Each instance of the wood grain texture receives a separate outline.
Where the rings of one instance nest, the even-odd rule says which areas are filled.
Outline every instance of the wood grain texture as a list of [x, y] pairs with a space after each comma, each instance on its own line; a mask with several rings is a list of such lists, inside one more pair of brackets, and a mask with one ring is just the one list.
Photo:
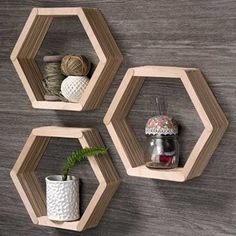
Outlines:
[[[112, 101], [104, 118], [104, 123], [107, 128], [119, 155], [127, 171], [127, 175], [150, 178], [182, 182], [201, 175], [211, 157], [220, 141], [228, 125], [228, 122], [222, 110], [217, 102], [204, 77], [199, 69], [192, 68], [188, 68], [161, 66], [140, 66], [142, 67], [130, 68], [128, 69]], [[161, 78], [168, 80], [172, 78], [178, 80], [180, 79], [193, 104], [204, 127], [203, 131], [193, 148], [185, 164], [182, 168], [178, 168], [162, 170], [151, 170], [145, 166], [147, 159], [145, 149], [146, 147], [139, 142], [135, 134], [127, 121], [127, 117], [131, 108], [137, 97], [147, 77], [153, 80]]]
[[[32, 128], [49, 125], [61, 125], [75, 127], [97, 127], [123, 181], [106, 211], [98, 227], [79, 234], [85, 236], [99, 235], [104, 236], [119, 236], [123, 235], [142, 236], [190, 236], [223, 236], [236, 234], [236, 189], [235, 164], [236, 100], [236, 59], [236, 2], [232, 0], [190, 0], [176, 1], [172, 0], [128, 1], [103, 0], [99, 1], [75, 0], [64, 1], [60, 0], [47, 0], [34, 1], [30, 0], [6, 1], [2, 0], [0, 6], [0, 72], [1, 76], [0, 93], [0, 131], [0, 236], [39, 236], [43, 235], [64, 236], [79, 235], [75, 232], [33, 225], [11, 180], [9, 174]], [[225, 135], [201, 177], [185, 183], [180, 183], [138, 178], [128, 176], [105, 127], [102, 123], [103, 118], [125, 73], [129, 67], [141, 66], [146, 64], [169, 66], [194, 67], [200, 68], [230, 123]], [[29, 14], [33, 7], [97, 7], [101, 10], [114, 38], [124, 57], [124, 62], [106, 95], [102, 106], [95, 112], [71, 112], [40, 110], [33, 110], [23, 87], [9, 59], [10, 54]], [[169, 113], [181, 123], [181, 162], [185, 163], [184, 157], [188, 155], [203, 129], [201, 122], [180, 81], [174, 80], [155, 80], [147, 79], [128, 116], [131, 125], [140, 141], [144, 141], [143, 128], [148, 116], [154, 113], [155, 109], [150, 101], [157, 95], [168, 94]], [[73, 27], [67, 26], [75, 23], [75, 18], [59, 19], [53, 23], [37, 56], [38, 61], [52, 50], [63, 53], [81, 53], [86, 55], [95, 65], [98, 59], [81, 26]], [[76, 143], [66, 139], [62, 141], [53, 140], [48, 147], [37, 172], [42, 180], [47, 175], [61, 170], [64, 162], [60, 160], [76, 147]], [[97, 185], [96, 178], [86, 162], [76, 169], [83, 182], [81, 198], [84, 210]]]
[[[116, 44], [102, 15], [98, 8], [83, 8], [79, 7], [71, 8], [60, 8], [33, 8], [15, 45], [10, 57], [18, 75], [34, 108], [48, 109], [81, 111], [82, 110], [92, 110], [98, 108], [102, 102], [103, 98], [113, 79], [123, 59], [119, 49]], [[73, 16], [77, 16], [77, 24], [82, 24], [83, 27], [99, 59], [99, 62], [92, 74], [88, 84], [80, 100], [76, 103], [59, 101], [61, 102], [49, 102], [44, 100], [44, 96], [46, 92], [42, 82], [43, 76], [35, 60], [37, 54], [50, 27], [53, 20], [58, 17], [70, 17]]]
[[49, 143], [50, 138], [64, 138], [77, 139], [83, 148], [88, 147], [105, 147], [98, 132], [96, 129], [86, 128], [77, 128], [53, 126], [46, 126], [34, 129], [33, 129], [13, 168], [10, 173], [12, 179], [33, 223], [46, 226], [77, 231], [82, 231], [97, 226], [107, 207], [118, 187], [120, 182], [120, 179], [116, 171], [108, 154], [103, 155], [100, 157], [93, 156], [87, 158], [90, 164], [99, 183], [99, 184], [90, 201], [87, 207], [81, 216], [79, 220], [70, 222], [54, 222], [48, 219], [46, 211], [46, 197], [39, 180], [35, 173], [40, 161], [44, 154]]

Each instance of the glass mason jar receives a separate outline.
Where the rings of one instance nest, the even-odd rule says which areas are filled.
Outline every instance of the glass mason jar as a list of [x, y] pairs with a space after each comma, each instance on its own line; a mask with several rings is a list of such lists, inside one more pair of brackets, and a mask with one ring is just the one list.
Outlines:
[[178, 127], [177, 123], [173, 118], [166, 115], [160, 115], [158, 116], [154, 116], [148, 119], [145, 128], [145, 132], [147, 139], [147, 153], [146, 153], [148, 161], [145, 165], [149, 168], [177, 168], [179, 161], [179, 155], [178, 132]]
[[147, 164], [145, 165], [149, 168], [161, 168], [159, 169], [175, 168], [178, 166], [179, 160], [179, 150], [178, 135], [147, 135], [147, 148], [146, 153], [148, 160]]

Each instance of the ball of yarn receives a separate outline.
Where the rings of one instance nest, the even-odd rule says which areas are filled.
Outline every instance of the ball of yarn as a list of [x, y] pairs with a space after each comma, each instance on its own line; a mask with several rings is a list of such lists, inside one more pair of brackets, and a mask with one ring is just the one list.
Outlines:
[[63, 57], [61, 64], [61, 70], [64, 75], [68, 76], [72, 75], [73, 76], [84, 76], [88, 74], [90, 70], [91, 65], [90, 63], [85, 56], [82, 55], [80, 56], [67, 55]]
[[70, 102], [78, 102], [80, 99], [83, 93], [89, 82], [89, 80], [87, 76], [69, 76], [65, 79], [64, 79], [61, 85], [61, 94]]

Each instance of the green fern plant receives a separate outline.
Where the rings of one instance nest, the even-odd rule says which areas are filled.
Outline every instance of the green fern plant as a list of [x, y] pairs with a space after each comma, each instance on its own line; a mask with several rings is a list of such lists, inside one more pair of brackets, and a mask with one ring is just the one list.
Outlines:
[[75, 164], [80, 162], [90, 156], [95, 156], [102, 155], [107, 153], [107, 148], [97, 147], [93, 147], [91, 148], [83, 148], [79, 150], [73, 151], [70, 156], [67, 157], [66, 165], [65, 166], [63, 170], [63, 176], [62, 180], [65, 181], [67, 180], [68, 173], [69, 173], [72, 168], [73, 168]]

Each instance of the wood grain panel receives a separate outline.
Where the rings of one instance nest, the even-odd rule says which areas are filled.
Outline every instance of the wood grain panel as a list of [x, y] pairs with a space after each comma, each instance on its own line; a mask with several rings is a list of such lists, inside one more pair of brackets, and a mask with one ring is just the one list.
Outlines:
[[[0, 198], [0, 236], [7, 236], [48, 236], [75, 236], [79, 233], [33, 225], [11, 180], [9, 174], [32, 128], [49, 125], [64, 125], [74, 127], [97, 127], [119, 173], [122, 178], [122, 182], [105, 213], [98, 227], [79, 234], [83, 236], [119, 236], [123, 235], [136, 236], [227, 236], [236, 234], [236, 179], [235, 175], [236, 161], [235, 155], [236, 151], [235, 139], [236, 125], [236, 65], [236, 2], [232, 0], [184, 0], [180, 1], [168, 0], [152, 0], [148, 1], [136, 0], [125, 1], [109, 0], [70, 0], [66, 1], [58, 0], [14, 0], [10, 1], [2, 0], [0, 6], [0, 73], [1, 77], [0, 92]], [[174, 183], [165, 181], [137, 178], [128, 176], [105, 127], [102, 123], [103, 118], [125, 73], [129, 68], [148, 64], [153, 65], [192, 67], [200, 68], [221, 107], [230, 122], [229, 128], [201, 177], [185, 183]], [[124, 62], [106, 95], [103, 104], [96, 112], [71, 112], [40, 110], [33, 110], [23, 87], [9, 59], [10, 54], [33, 6], [34, 7], [99, 7], [118, 46], [124, 57]], [[143, 127], [147, 117], [155, 111], [154, 107], [149, 103], [153, 96], [169, 94], [169, 112], [181, 122], [182, 130], [181, 144], [183, 156], [191, 150], [202, 131], [202, 124], [180, 82], [161, 80], [155, 82], [146, 79], [143, 87], [129, 114], [129, 123], [140, 140], [144, 142]], [[97, 58], [80, 25], [73, 27], [67, 26], [76, 23], [73, 18], [63, 21], [60, 17], [60, 23], [53, 24], [36, 58], [40, 59], [52, 49], [60, 53], [84, 53], [96, 64]], [[64, 158], [72, 147], [69, 140], [52, 145], [47, 154], [51, 161], [42, 161], [39, 174], [43, 177], [57, 170], [56, 161], [62, 166]], [[90, 164], [86, 163], [78, 170], [84, 181], [85, 187], [82, 192], [82, 202], [86, 201], [97, 187], [93, 184], [97, 178], [87, 171]]]

